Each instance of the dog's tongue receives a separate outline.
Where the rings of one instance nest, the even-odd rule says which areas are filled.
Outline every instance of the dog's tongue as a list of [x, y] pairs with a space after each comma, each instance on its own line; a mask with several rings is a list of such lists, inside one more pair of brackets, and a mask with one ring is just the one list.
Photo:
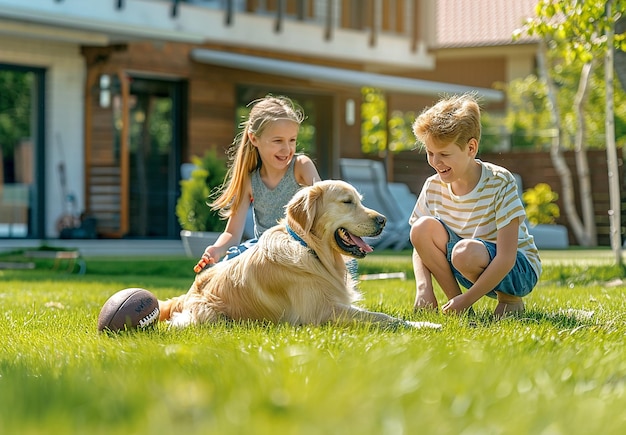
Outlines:
[[367, 253], [373, 252], [373, 248], [366, 243], [359, 237], [349, 233], [351, 239], [354, 243], [356, 245], [362, 250]]

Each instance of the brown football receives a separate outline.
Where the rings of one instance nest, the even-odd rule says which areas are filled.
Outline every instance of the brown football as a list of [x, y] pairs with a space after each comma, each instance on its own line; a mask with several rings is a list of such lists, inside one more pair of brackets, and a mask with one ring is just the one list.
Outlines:
[[158, 321], [159, 317], [159, 307], [157, 297], [147, 290], [140, 288], [128, 288], [118, 292], [113, 295], [106, 301], [101, 310], [98, 317], [98, 328], [99, 332], [106, 331], [118, 332], [123, 330], [142, 329], [155, 325]]

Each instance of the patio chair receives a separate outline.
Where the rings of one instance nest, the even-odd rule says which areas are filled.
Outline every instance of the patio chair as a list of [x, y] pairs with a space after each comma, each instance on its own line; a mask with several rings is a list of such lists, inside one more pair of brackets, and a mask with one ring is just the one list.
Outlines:
[[387, 219], [387, 223], [381, 235], [375, 238], [368, 238], [367, 242], [378, 249], [384, 249], [388, 248], [400, 250], [410, 246], [409, 235], [410, 228], [406, 214], [395, 200], [387, 181], [384, 167], [382, 162], [365, 159], [357, 159], [341, 158], [340, 163], [341, 176], [343, 180], [353, 185], [363, 196], [363, 204], [385, 215]]
[[398, 205], [403, 215], [406, 219], [408, 221], [412, 213], [414, 208], [417, 201], [417, 197], [409, 188], [405, 183], [392, 182], [388, 184], [389, 188], [394, 200]]

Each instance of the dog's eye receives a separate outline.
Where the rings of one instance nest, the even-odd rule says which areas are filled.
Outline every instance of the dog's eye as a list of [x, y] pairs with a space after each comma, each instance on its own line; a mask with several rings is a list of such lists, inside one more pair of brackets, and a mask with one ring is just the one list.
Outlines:
[[344, 199], [342, 202], [345, 204], [353, 204], [353, 200], [351, 199]]

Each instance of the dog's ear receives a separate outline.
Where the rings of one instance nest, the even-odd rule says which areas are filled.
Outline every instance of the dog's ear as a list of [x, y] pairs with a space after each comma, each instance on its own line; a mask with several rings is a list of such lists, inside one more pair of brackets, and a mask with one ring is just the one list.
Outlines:
[[314, 186], [306, 187], [297, 193], [287, 206], [286, 212], [288, 223], [293, 227], [295, 223], [307, 233], [311, 231], [317, 212], [317, 203], [322, 194], [322, 190], [321, 187], [313, 185]]

